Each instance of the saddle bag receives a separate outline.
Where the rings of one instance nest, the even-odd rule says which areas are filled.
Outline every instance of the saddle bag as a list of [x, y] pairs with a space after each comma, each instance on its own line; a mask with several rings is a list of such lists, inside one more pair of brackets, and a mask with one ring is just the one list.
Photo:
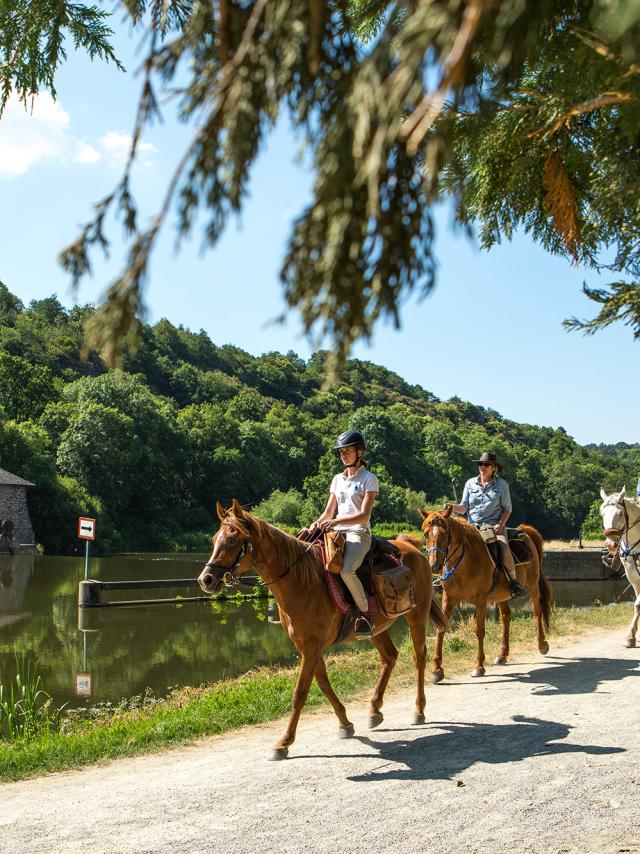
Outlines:
[[485, 523], [479, 526], [478, 529], [481, 536], [486, 545], [488, 545], [497, 541], [497, 537], [494, 530], [493, 526]]
[[411, 570], [400, 562], [398, 565], [379, 571], [373, 571], [372, 578], [375, 590], [381, 609], [386, 616], [393, 617], [403, 614], [412, 609], [417, 604], [411, 580]]
[[339, 574], [343, 568], [344, 558], [344, 552], [346, 544], [346, 536], [342, 531], [329, 530], [324, 533], [324, 566], [327, 571], [333, 574]]

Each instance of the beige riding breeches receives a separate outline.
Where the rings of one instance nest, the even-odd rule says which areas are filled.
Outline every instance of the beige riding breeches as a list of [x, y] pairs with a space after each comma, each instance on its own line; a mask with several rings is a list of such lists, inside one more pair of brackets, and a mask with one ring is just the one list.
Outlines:
[[516, 572], [512, 554], [508, 544], [508, 537], [507, 537], [506, 529], [502, 534], [496, 536], [501, 545], [501, 552], [503, 564], [508, 573], [510, 578], [516, 578]]
[[360, 611], [368, 612], [368, 599], [361, 582], [356, 575], [356, 571], [360, 566], [371, 545], [371, 532], [361, 530], [359, 531], [345, 531], [346, 541], [343, 563], [343, 567], [340, 574]]

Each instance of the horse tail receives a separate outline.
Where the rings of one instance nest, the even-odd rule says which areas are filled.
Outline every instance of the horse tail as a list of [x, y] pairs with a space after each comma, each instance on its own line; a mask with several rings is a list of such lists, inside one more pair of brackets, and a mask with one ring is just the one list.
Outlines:
[[397, 540], [408, 543], [418, 550], [421, 551], [423, 543], [421, 538], [417, 535], [409, 533], [401, 533], [394, 538]]
[[519, 525], [518, 528], [526, 533], [534, 543], [539, 561], [539, 591], [543, 625], [547, 633], [549, 630], [551, 613], [553, 606], [553, 593], [551, 584], [542, 571], [543, 561], [543, 546], [544, 542], [540, 533], [534, 527], [527, 525]]
[[437, 628], [443, 631], [448, 631], [449, 627], [448, 619], [435, 597], [432, 597], [432, 600], [430, 610], [430, 618]]

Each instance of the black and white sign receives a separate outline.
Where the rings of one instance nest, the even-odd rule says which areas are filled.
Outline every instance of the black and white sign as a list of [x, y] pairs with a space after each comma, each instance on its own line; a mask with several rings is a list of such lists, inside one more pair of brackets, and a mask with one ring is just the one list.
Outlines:
[[78, 522], [78, 537], [87, 540], [95, 540], [95, 528], [96, 520], [94, 519], [83, 517], [79, 517]]

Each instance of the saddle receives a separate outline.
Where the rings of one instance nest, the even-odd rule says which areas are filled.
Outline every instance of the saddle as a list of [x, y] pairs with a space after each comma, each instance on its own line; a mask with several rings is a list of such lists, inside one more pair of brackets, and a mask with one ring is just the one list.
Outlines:
[[[368, 597], [369, 614], [383, 614], [387, 617], [395, 617], [405, 613], [415, 606], [416, 600], [411, 581], [411, 570], [401, 562], [401, 552], [388, 540], [373, 536], [370, 548], [356, 573]], [[313, 542], [323, 554], [324, 575], [334, 607], [344, 615], [342, 625], [334, 644], [339, 643], [351, 634], [359, 612], [356, 608], [350, 593], [340, 575], [335, 573], [334, 565], [329, 567], [324, 551], [323, 538], [319, 538]], [[300, 539], [307, 539], [303, 531]]]
[[[508, 543], [514, 562], [515, 566], [526, 563], [531, 559], [532, 555], [531, 549], [526, 539], [525, 532], [515, 528], [506, 528]], [[491, 589], [496, 586], [500, 579], [501, 572], [507, 575], [506, 569], [503, 564], [500, 542], [495, 538], [490, 542], [485, 541], [485, 545], [490, 556], [494, 564], [494, 575]]]
[[[525, 532], [515, 528], [507, 528], [508, 543], [515, 565], [526, 563], [532, 558], [532, 554], [530, 546], [526, 539]], [[489, 542], [485, 541], [485, 545], [490, 556], [496, 566], [501, 567], [502, 563], [500, 544], [497, 538]]]

